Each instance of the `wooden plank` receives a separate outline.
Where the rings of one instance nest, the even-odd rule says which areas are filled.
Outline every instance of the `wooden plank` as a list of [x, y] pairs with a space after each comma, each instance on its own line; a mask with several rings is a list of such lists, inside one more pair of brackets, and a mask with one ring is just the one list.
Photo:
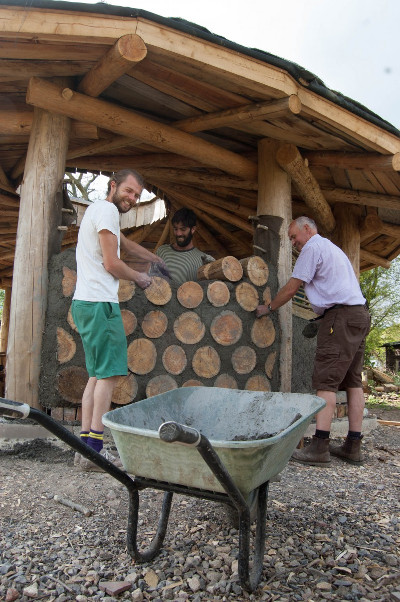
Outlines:
[[63, 61], [81, 61], [84, 55], [85, 61], [96, 62], [103, 56], [109, 46], [90, 44], [73, 44], [65, 42], [61, 43], [37, 43], [26, 40], [19, 40], [17, 44], [14, 40], [10, 41], [0, 40], [0, 58], [21, 60], [26, 59], [30, 61], [34, 60]]
[[98, 99], [90, 98], [78, 93], [71, 91], [71, 95], [55, 84], [36, 78], [31, 78], [27, 94], [27, 103], [61, 114], [75, 118], [79, 115], [80, 119], [122, 135], [131, 135], [164, 149], [196, 159], [205, 164], [219, 168], [240, 178], [252, 180], [256, 178], [257, 170], [257, 165], [250, 161], [233, 153], [184, 132], [179, 132], [170, 127], [141, 116], [128, 110]]

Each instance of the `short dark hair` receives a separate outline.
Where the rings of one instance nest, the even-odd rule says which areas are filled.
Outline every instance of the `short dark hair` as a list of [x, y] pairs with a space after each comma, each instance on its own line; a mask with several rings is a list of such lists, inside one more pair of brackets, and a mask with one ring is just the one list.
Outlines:
[[111, 190], [111, 183], [114, 181], [117, 187], [126, 180], [129, 175], [133, 176], [141, 187], [144, 188], [145, 182], [144, 178], [136, 171], [132, 169], [123, 169], [116, 172], [111, 176], [108, 183], [107, 194], [109, 194]]
[[185, 208], [181, 208], [175, 212], [172, 218], [172, 224], [182, 223], [184, 227], [192, 228], [192, 227], [196, 226], [197, 221], [196, 214], [191, 209]]

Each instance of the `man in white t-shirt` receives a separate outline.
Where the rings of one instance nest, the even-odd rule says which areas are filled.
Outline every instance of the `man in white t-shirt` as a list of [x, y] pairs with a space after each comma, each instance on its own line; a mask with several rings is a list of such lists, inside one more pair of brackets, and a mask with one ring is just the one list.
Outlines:
[[[118, 376], [127, 374], [127, 346], [118, 299], [119, 279], [133, 281], [142, 289], [147, 288], [152, 280], [148, 274], [135, 271], [120, 259], [120, 247], [130, 255], [149, 262], [156, 262], [165, 268], [163, 260], [141, 246], [125, 237], [120, 231], [119, 216], [129, 211], [140, 199], [144, 184], [142, 177], [134, 170], [121, 170], [110, 178], [106, 201], [97, 201], [88, 207], [80, 225], [76, 254], [77, 262], [77, 282], [72, 304], [72, 316], [82, 339], [89, 378], [82, 399], [82, 416], [81, 439], [93, 449], [121, 467], [120, 460], [114, 457], [103, 449], [103, 428], [102, 417], [110, 408], [113, 390]], [[75, 465], [83, 470], [99, 470], [97, 465], [76, 453]]]
[[[350, 261], [343, 251], [327, 239], [320, 236], [314, 221], [303, 216], [293, 221], [289, 228], [289, 236], [293, 246], [300, 252], [292, 276], [286, 285], [280, 289], [269, 305], [260, 305], [256, 310], [257, 317], [271, 313], [292, 299], [302, 284], [314, 311], [321, 316], [313, 376], [313, 386], [326, 403], [325, 408], [318, 413], [316, 419], [316, 431], [310, 445], [293, 453], [292, 459], [302, 463], [321, 466], [330, 465], [330, 453], [352, 464], [360, 464], [362, 460], [361, 455], [362, 423], [365, 400], [362, 387], [361, 374], [364, 359], [365, 339], [370, 327], [370, 316], [357, 279]], [[336, 405], [336, 394], [338, 390], [347, 390], [349, 430], [346, 440], [342, 446], [329, 445], [330, 428]]]

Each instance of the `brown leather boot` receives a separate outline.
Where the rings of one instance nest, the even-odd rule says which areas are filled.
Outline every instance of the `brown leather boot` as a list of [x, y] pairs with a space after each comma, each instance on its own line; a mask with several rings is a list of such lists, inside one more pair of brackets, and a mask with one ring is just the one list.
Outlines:
[[362, 437], [359, 439], [350, 439], [348, 436], [342, 445], [340, 446], [329, 445], [329, 450], [332, 455], [336, 456], [349, 463], [354, 464], [362, 464], [363, 460], [361, 453], [361, 441]]
[[328, 466], [331, 462], [329, 450], [329, 439], [324, 439], [313, 436], [311, 443], [306, 447], [302, 449], [297, 449], [292, 453], [291, 459], [297, 462], [314, 466]]

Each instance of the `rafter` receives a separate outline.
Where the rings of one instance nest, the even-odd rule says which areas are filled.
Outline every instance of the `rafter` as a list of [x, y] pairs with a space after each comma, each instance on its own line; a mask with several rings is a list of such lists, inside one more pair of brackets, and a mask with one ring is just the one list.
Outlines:
[[75, 118], [79, 115], [83, 120], [122, 135], [130, 135], [162, 149], [195, 159], [202, 163], [215, 167], [243, 179], [256, 180], [258, 165], [238, 155], [185, 132], [180, 132], [170, 127], [141, 116], [129, 110], [105, 101], [88, 97], [72, 91], [70, 96], [65, 94], [66, 90], [55, 84], [36, 78], [32, 78], [29, 83], [27, 94], [27, 103], [47, 110], [51, 112]]

